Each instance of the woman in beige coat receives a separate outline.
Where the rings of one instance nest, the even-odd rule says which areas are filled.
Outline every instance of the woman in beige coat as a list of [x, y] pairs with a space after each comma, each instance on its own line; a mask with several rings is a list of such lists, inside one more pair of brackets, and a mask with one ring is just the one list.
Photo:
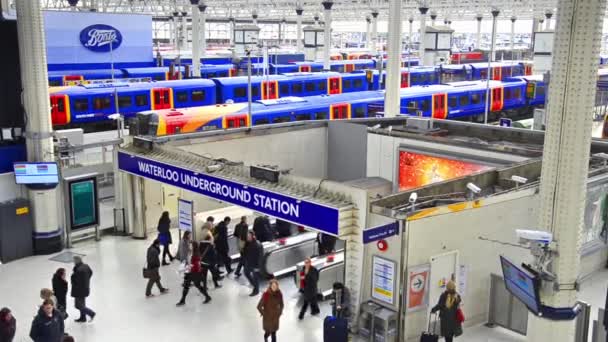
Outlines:
[[257, 308], [263, 318], [264, 340], [267, 341], [270, 336], [272, 342], [277, 342], [276, 333], [279, 328], [279, 321], [284, 307], [282, 294], [279, 288], [279, 282], [275, 279], [270, 279], [269, 286], [262, 296], [258, 304]]

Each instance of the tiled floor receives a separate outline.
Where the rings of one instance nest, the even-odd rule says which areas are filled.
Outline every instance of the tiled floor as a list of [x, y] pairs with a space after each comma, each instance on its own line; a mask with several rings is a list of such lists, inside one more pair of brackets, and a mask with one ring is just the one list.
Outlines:
[[[68, 298], [70, 318], [67, 322], [67, 331], [80, 342], [139, 341], [172, 342], [193, 341], [262, 341], [261, 320], [255, 308], [258, 299], [247, 297], [250, 291], [244, 277], [236, 280], [232, 277], [223, 281], [223, 288], [211, 290], [212, 302], [207, 305], [202, 305], [202, 296], [191, 290], [185, 307], [174, 307], [180, 296], [180, 277], [177, 273], [177, 264], [162, 268], [162, 283], [171, 289], [170, 293], [150, 299], [144, 297], [145, 280], [140, 277], [148, 242], [129, 238], [105, 236], [100, 243], [88, 242], [79, 244], [71, 251], [86, 255], [84, 259], [93, 268], [92, 294], [87, 303], [99, 313], [93, 324], [76, 324], [72, 320], [77, 313], [72, 307], [73, 301]], [[48, 260], [50, 256], [36, 256], [0, 266], [0, 306], [8, 306], [13, 310], [18, 322], [17, 342], [30, 340], [28, 336], [30, 324], [39, 303], [38, 295], [40, 288], [50, 286], [50, 278], [57, 267], [66, 267], [71, 272], [72, 265]], [[285, 278], [280, 281], [287, 304], [278, 335], [279, 341], [300, 342], [322, 342], [322, 319], [329, 311], [328, 304], [323, 304], [321, 316], [313, 317], [308, 316], [301, 322], [297, 320], [298, 296], [292, 278]], [[498, 329], [475, 327], [467, 329], [459, 341], [476, 342], [512, 342], [525, 341], [524, 337]], [[603, 305], [608, 272], [601, 272], [585, 284], [581, 297], [594, 305]]]

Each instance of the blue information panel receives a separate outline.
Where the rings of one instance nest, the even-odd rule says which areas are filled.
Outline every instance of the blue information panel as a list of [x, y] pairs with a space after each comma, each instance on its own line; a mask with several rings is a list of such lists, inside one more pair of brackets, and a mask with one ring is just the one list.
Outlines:
[[499, 125], [502, 127], [512, 127], [512, 120], [508, 118], [501, 118], [499, 121]]
[[118, 159], [119, 170], [194, 192], [219, 200], [224, 201], [272, 216], [315, 229], [333, 235], [338, 235], [339, 214], [338, 209], [286, 196], [247, 185], [204, 174], [196, 173], [189, 170], [121, 152], [118, 152]]
[[394, 222], [389, 224], [371, 228], [364, 231], [363, 234], [363, 240], [364, 244], [366, 244], [385, 239], [391, 236], [399, 234], [399, 226], [398, 222]]

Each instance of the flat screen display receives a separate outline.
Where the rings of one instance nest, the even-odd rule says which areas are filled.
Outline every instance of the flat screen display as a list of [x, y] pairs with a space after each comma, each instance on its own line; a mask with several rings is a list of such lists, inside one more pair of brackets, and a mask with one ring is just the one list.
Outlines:
[[478, 164], [457, 160], [406, 151], [399, 151], [399, 159], [398, 174], [399, 190], [402, 191], [412, 189], [447, 180], [466, 176], [475, 173], [491, 169], [491, 166]]
[[42, 162], [40, 163], [14, 163], [14, 172], [17, 185], [18, 184], [57, 184], [59, 180], [58, 175], [58, 168], [56, 163], [52, 162]]
[[538, 314], [540, 305], [540, 301], [537, 284], [536, 277], [528, 272], [516, 266], [505, 258], [501, 256], [501, 263], [503, 271], [503, 275], [506, 287], [509, 292], [518, 299], [531, 311], [536, 314]]

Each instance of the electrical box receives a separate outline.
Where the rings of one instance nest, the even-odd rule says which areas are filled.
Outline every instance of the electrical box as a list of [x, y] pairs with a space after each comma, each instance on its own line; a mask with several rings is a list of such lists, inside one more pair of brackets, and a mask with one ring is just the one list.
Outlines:
[[33, 228], [32, 209], [28, 200], [24, 199], [17, 199], [10, 201], [0, 203], [0, 262], [4, 263], [33, 255]]

